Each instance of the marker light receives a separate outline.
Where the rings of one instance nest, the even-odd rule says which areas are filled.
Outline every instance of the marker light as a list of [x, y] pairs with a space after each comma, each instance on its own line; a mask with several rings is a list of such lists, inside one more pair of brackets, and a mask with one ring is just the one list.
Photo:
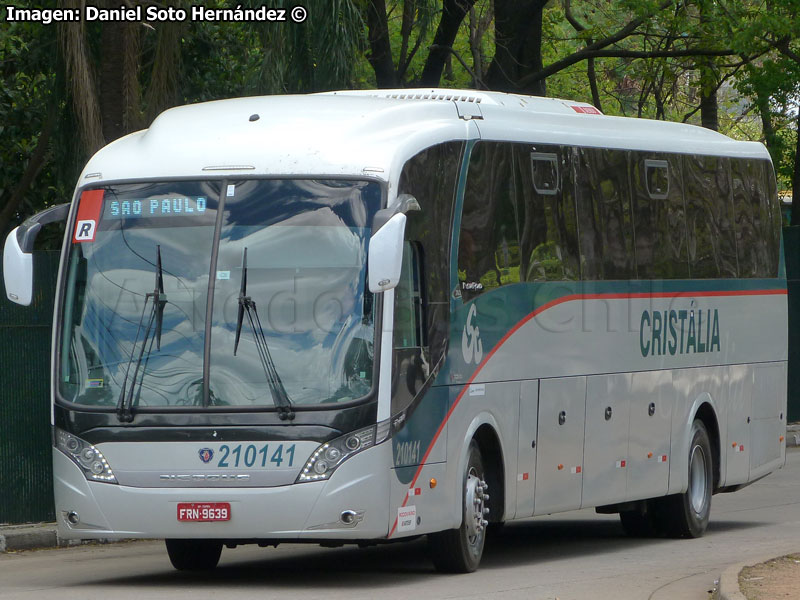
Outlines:
[[296, 483], [325, 480], [329, 478], [339, 465], [352, 456], [364, 450], [380, 443], [389, 438], [390, 430], [388, 420], [345, 435], [320, 445], [307, 461], [297, 478]]
[[55, 428], [56, 448], [73, 461], [83, 472], [86, 478], [93, 481], [118, 484], [110, 466], [103, 455], [96, 447], [77, 437], [60, 429]]

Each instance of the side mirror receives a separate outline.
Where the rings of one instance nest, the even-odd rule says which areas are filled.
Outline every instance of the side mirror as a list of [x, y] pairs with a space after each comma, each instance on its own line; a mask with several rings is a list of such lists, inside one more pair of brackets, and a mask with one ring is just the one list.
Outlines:
[[393, 288], [398, 285], [401, 273], [403, 252], [403, 244], [406, 221], [406, 214], [398, 213], [391, 217], [370, 239], [368, 259], [369, 276], [369, 288], [372, 293], [382, 292]]
[[7, 298], [13, 302], [26, 306], [31, 304], [33, 290], [33, 254], [23, 252], [18, 241], [18, 232], [20, 228], [16, 227], [6, 238], [3, 255], [3, 271]]
[[38, 213], [10, 232], [6, 239], [3, 254], [3, 270], [6, 292], [8, 299], [16, 303], [26, 306], [31, 304], [33, 292], [33, 257], [32, 252], [35, 240], [42, 226], [53, 222], [67, 220], [70, 204], [62, 204], [47, 209]]

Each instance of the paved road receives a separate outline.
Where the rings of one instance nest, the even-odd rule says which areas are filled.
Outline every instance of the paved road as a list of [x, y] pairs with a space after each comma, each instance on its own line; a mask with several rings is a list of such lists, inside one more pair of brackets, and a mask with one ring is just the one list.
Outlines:
[[585, 511], [512, 523], [494, 537], [478, 573], [465, 576], [436, 575], [425, 557], [425, 542], [360, 549], [351, 548], [329, 549], [291, 544], [267, 549], [248, 547], [225, 551], [217, 571], [198, 575], [172, 571], [162, 543], [141, 542], [0, 555], [0, 599], [31, 599], [45, 596], [66, 600], [74, 598], [198, 599], [205, 598], [373, 598], [410, 600], [415, 598], [590, 599], [636, 600], [649, 599], [705, 600], [721, 570], [733, 563], [800, 550], [800, 449], [791, 449], [785, 469], [738, 493], [714, 496], [711, 523], [706, 536], [697, 540], [634, 540], [624, 537], [616, 518]]

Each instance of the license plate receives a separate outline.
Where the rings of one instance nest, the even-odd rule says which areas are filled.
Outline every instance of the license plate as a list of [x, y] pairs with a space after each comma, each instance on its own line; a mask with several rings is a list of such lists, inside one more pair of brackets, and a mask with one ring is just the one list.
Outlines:
[[204, 522], [229, 521], [231, 513], [230, 503], [225, 502], [223, 503], [178, 503], [177, 508], [177, 518], [179, 522]]

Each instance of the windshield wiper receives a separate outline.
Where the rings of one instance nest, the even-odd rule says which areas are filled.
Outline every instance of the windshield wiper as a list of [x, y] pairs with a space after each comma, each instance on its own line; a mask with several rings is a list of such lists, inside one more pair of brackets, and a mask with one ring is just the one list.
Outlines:
[[246, 294], [247, 280], [247, 248], [243, 248], [242, 277], [238, 302], [239, 306], [238, 310], [237, 325], [235, 337], [234, 356], [237, 352], [245, 313], [246, 313], [254, 338], [255, 343], [268, 383], [271, 394], [281, 420], [291, 420], [295, 419], [295, 413], [292, 409], [292, 403], [279, 376], [272, 359], [264, 332], [257, 312], [256, 303]]
[[[157, 349], [160, 350], [164, 308], [167, 302], [167, 298], [164, 292], [162, 263], [161, 258], [160, 245], [157, 245], [155, 284], [153, 292], [145, 294], [145, 301], [123, 381], [117, 405], [117, 415], [120, 422], [133, 422], [133, 405], [135, 392], [138, 402], [146, 368], [154, 341], [157, 345]], [[152, 303], [147, 325], [136, 362], [133, 375], [133, 381], [130, 387], [126, 392], [128, 378], [135, 354], [140, 332], [144, 323], [147, 304], [152, 298]], [[143, 359], [145, 364], [139, 384], [137, 387], [137, 378]], [[154, 322], [155, 324], [155, 336], [150, 336]]]

